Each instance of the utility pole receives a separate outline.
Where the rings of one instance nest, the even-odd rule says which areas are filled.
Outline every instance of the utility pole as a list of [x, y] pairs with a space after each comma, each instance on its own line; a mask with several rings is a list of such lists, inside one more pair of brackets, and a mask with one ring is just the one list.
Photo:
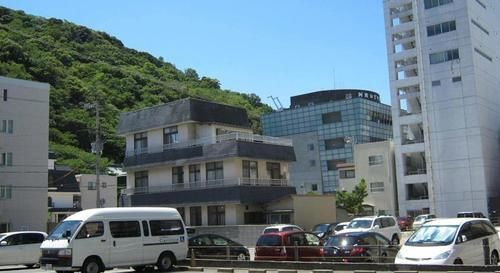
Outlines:
[[96, 141], [95, 145], [96, 155], [96, 207], [99, 208], [101, 207], [100, 186], [100, 168], [99, 166], [101, 154], [101, 150], [100, 129], [99, 107], [99, 103], [96, 99], [95, 107], [96, 113]]

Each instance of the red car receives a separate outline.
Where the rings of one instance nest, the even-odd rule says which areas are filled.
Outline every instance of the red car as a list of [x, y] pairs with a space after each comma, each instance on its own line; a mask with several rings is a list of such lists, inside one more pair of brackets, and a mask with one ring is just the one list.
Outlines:
[[255, 260], [277, 260], [282, 261], [286, 260], [291, 261], [297, 260], [304, 261], [318, 261], [322, 259], [323, 255], [323, 249], [319, 237], [312, 233], [301, 231], [289, 231], [287, 232], [267, 233], [260, 236], [257, 242], [255, 252]]
[[413, 219], [410, 217], [398, 217], [397, 220], [399, 227], [401, 231], [405, 231], [411, 229], [412, 227]]

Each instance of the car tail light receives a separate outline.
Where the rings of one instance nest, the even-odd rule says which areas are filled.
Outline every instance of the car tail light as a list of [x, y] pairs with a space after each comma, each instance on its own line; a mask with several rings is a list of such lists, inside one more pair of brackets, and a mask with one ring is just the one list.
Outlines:
[[351, 250], [350, 255], [351, 256], [357, 256], [363, 254], [366, 250], [365, 248], [361, 247], [355, 247]]

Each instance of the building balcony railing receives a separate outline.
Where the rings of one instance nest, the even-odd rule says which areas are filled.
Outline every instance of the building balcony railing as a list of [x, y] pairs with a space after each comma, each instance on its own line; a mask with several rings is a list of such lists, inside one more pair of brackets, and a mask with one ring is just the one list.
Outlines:
[[220, 135], [213, 137], [208, 137], [196, 139], [175, 143], [166, 144], [162, 146], [158, 146], [142, 148], [126, 151], [126, 155], [127, 157], [136, 155], [162, 152], [171, 149], [186, 148], [188, 147], [201, 146], [231, 141], [239, 141], [260, 143], [277, 145], [284, 146], [288, 146], [292, 147], [292, 140], [290, 139], [258, 135], [250, 133], [236, 132]]
[[413, 144], [422, 143], [424, 142], [424, 138], [422, 137], [420, 138], [413, 139], [409, 139], [403, 138], [402, 141], [402, 145], [406, 145]]
[[121, 193], [125, 195], [142, 194], [154, 193], [169, 192], [191, 190], [210, 188], [224, 187], [233, 186], [253, 186], [276, 187], [288, 187], [288, 179], [259, 179], [245, 178], [239, 177], [237, 178], [225, 179], [202, 181], [183, 183], [161, 186], [156, 186], [142, 187], [130, 188], [122, 190]]
[[424, 167], [420, 168], [416, 168], [408, 169], [405, 171], [405, 175], [407, 176], [412, 175], [419, 175], [426, 174], [426, 168]]

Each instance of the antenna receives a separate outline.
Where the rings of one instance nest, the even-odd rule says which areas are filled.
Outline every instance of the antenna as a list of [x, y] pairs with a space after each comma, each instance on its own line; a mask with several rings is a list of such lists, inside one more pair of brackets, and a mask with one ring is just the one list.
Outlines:
[[275, 106], [277, 111], [282, 111], [283, 109], [283, 107], [278, 97], [268, 96], [268, 98], [271, 98]]
[[333, 70], [333, 81], [334, 89], [336, 89], [336, 80], [335, 67]]

